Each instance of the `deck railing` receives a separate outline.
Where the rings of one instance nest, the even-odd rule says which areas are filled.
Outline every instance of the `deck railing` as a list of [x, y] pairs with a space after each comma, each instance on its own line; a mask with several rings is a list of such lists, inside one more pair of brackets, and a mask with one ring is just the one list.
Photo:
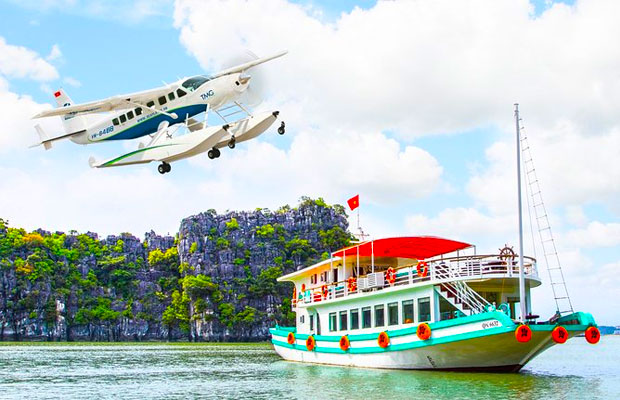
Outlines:
[[[311, 304], [358, 294], [386, 289], [397, 286], [414, 285], [423, 282], [438, 284], [449, 282], [496, 277], [501, 278], [518, 277], [519, 273], [518, 258], [503, 258], [498, 255], [480, 255], [478, 256], [458, 257], [428, 260], [428, 272], [426, 276], [418, 273], [417, 264], [395, 269], [395, 278], [393, 283], [388, 282], [386, 275], [387, 271], [380, 271], [355, 278], [355, 285], [351, 285], [349, 280], [322, 284], [308, 289], [298, 295], [297, 304]], [[524, 257], [524, 272], [526, 277], [538, 279], [538, 275], [535, 258]]]

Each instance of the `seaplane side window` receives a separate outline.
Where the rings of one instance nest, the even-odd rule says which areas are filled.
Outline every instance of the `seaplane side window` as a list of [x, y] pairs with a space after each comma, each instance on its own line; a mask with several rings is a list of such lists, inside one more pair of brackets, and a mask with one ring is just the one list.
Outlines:
[[359, 329], [359, 309], [352, 309], [354, 310], [350, 310], [350, 330]]
[[168, 99], [171, 101], [175, 100], [175, 97], [174, 92], [170, 92], [168, 95]]
[[398, 304], [399, 303], [395, 302], [393, 303], [389, 303], [388, 306], [388, 325], [398, 325]]
[[426, 298], [422, 298], [418, 299], [418, 306], [419, 322], [428, 321], [430, 321], [431, 317], [430, 308], [430, 298], [428, 297], [424, 297]]
[[147, 107], [151, 108], [155, 105], [154, 101], [150, 101], [147, 103]]
[[371, 327], [371, 308], [369, 307], [363, 307], [362, 310], [362, 329]]
[[121, 123], [125, 123], [127, 120], [125, 115], [124, 114], [119, 116], [120, 120]]
[[402, 302], [402, 313], [403, 323], [405, 324], [409, 324], [414, 322], [414, 305], [413, 300], [406, 300]]
[[159, 105], [164, 105], [167, 101], [165, 96], [162, 96], [158, 98], [158, 101]]
[[119, 125], [119, 121], [118, 118], [114, 118], [112, 121], [115, 126]]
[[177, 97], [180, 98], [186, 95], [186, 92], [182, 91], [184, 90], [178, 89], [177, 90]]
[[382, 305], [377, 305], [374, 307], [375, 319], [375, 327], [380, 327], [385, 325], [385, 310], [384, 305], [380, 304]]
[[134, 114], [133, 111], [129, 111], [127, 114], [127, 119], [129, 120], [134, 118]]
[[140, 108], [137, 108], [134, 110], [137, 117], [138, 116], [142, 114], [142, 108], [138, 107]]
[[340, 314], [340, 331], [347, 330], [348, 328], [348, 324], [347, 311], [341, 311]]
[[337, 317], [335, 312], [329, 314], [329, 331], [332, 332], [336, 331], [337, 330], [336, 327]]

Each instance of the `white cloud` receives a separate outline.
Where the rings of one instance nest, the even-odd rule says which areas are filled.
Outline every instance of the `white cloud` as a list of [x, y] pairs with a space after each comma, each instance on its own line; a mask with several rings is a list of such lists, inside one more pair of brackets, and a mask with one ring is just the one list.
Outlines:
[[[0, 76], [0, 107], [3, 111], [2, 129], [0, 131], [0, 154], [5, 154], [11, 152], [16, 149], [23, 149], [30, 145], [35, 143], [36, 139], [33, 127], [35, 123], [31, 120], [32, 116], [45, 109], [49, 108], [49, 105], [40, 104], [34, 101], [30, 96], [17, 94], [10, 91], [8, 86], [8, 82]], [[41, 125], [45, 127], [49, 130], [54, 129], [59, 129], [60, 122], [55, 120], [51, 121], [41, 121]]]
[[593, 221], [588, 224], [586, 228], [567, 231], [566, 238], [570, 244], [583, 248], [588, 248], [609, 247], [620, 246], [620, 223], [604, 223], [597, 221]]
[[28, 78], [39, 81], [50, 81], [58, 78], [58, 73], [55, 67], [41, 57], [35, 52], [25, 47], [7, 44], [4, 38], [0, 36], [0, 74], [13, 78]]
[[[380, 203], [384, 204], [401, 203], [415, 197], [423, 197], [436, 190], [443, 170], [438, 163], [428, 152], [413, 146], [400, 147], [398, 142], [379, 133], [339, 131], [327, 133], [315, 130], [306, 130], [294, 136], [289, 149], [283, 150], [265, 142], [257, 141], [241, 144], [233, 151], [224, 151], [220, 159], [211, 161], [205, 157], [192, 159], [192, 164], [203, 166], [211, 176], [204, 181], [203, 189], [218, 209], [251, 208], [258, 206], [275, 207], [282, 205], [283, 201], [295, 203], [300, 196], [311, 194], [340, 202], [358, 192], [370, 203]], [[275, 129], [271, 129], [264, 135], [274, 135]]]
[[69, 85], [70, 86], [78, 88], [82, 86], [82, 83], [78, 80], [74, 78], [70, 77], [65, 77], [64, 79], [63, 77], [63, 82]]
[[47, 61], [53, 61], [58, 60], [62, 58], [62, 53], [58, 45], [59, 44], [54, 44], [51, 49], [50, 53], [46, 58]]

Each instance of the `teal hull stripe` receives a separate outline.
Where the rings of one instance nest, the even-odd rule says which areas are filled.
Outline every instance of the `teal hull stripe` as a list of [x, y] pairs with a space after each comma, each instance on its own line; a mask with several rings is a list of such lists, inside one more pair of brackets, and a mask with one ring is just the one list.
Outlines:
[[[503, 326], [437, 338], [431, 338], [425, 341], [417, 341], [389, 346], [385, 349], [378, 346], [357, 348], [353, 346], [346, 352], [338, 348], [321, 347], [320, 342], [339, 342], [341, 336], [331, 335], [314, 335], [317, 344], [313, 351], [324, 353], [349, 354], [357, 354], [380, 353], [392, 351], [400, 351], [454, 342], [507, 333], [513, 333], [517, 325], [503, 313], [495, 311], [449, 320], [441, 321], [429, 324], [432, 331], [444, 328], [493, 319], [498, 319]], [[563, 325], [569, 332], [583, 332], [589, 326], [593, 325], [594, 320], [590, 314], [578, 312], [565, 317], [565, 321], [571, 320], [580, 322], [581, 324]], [[272, 336], [272, 343], [276, 346], [303, 351], [308, 351], [304, 345], [291, 345], [275, 338], [280, 337], [285, 339], [289, 332], [295, 332], [295, 328], [287, 327], [278, 327], [270, 329]], [[396, 337], [416, 334], [417, 324], [415, 327], [386, 331], [391, 338]], [[379, 333], [348, 335], [349, 342], [378, 339]], [[558, 325], [529, 325], [533, 332], [550, 332]], [[303, 334], [296, 334], [295, 339], [305, 340], [311, 335]]]

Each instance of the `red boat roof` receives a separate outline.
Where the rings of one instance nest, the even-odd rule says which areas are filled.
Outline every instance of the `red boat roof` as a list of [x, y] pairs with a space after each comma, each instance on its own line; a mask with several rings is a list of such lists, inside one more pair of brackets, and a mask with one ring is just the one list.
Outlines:
[[380, 239], [363, 242], [357, 245], [341, 249], [332, 254], [335, 257], [352, 256], [357, 256], [358, 250], [361, 257], [365, 256], [370, 257], [374, 252], [374, 257], [393, 257], [419, 259], [425, 259], [467, 248], [473, 246], [470, 244], [437, 237], [425, 236], [419, 236], [415, 237], [400, 237]]

